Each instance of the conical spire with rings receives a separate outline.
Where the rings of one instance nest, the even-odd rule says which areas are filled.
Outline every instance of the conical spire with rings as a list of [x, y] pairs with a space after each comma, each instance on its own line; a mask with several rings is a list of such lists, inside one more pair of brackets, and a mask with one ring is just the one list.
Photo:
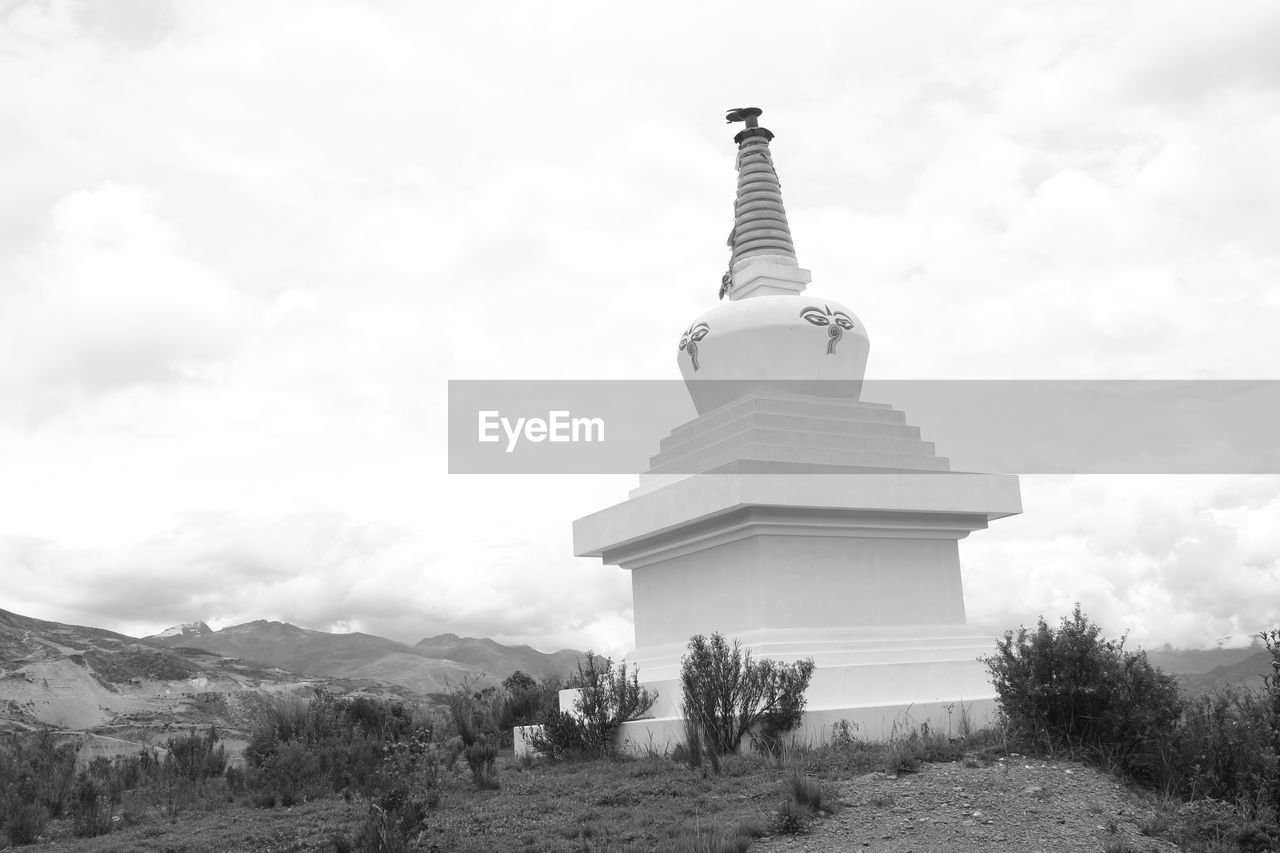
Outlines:
[[775, 262], [796, 264], [796, 255], [782, 199], [780, 183], [773, 164], [769, 144], [775, 134], [758, 125], [757, 119], [762, 113], [761, 108], [749, 107], [729, 111], [726, 116], [728, 123], [743, 122], [747, 126], [734, 137], [739, 149], [737, 159], [738, 178], [734, 225], [728, 241], [731, 250], [730, 271], [735, 271], [743, 259], [763, 255], [773, 256]]

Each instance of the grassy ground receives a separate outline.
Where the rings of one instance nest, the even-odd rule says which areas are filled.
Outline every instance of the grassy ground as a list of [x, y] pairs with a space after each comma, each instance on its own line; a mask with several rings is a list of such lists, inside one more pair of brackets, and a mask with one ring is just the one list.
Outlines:
[[[410, 840], [416, 849], [459, 851], [525, 850], [533, 851], [746, 850], [752, 839], [779, 831], [778, 807], [787, 798], [789, 770], [765, 758], [732, 756], [723, 759], [720, 776], [707, 767], [697, 770], [663, 757], [553, 764], [542, 762], [527, 764], [503, 758], [499, 769], [500, 789], [477, 792], [464, 766], [457, 767], [445, 780], [439, 805], [428, 814], [424, 834]], [[69, 820], [52, 820], [45, 841], [30, 850], [52, 851], [214, 853], [218, 851], [339, 851], [359, 836], [371, 809], [368, 799], [333, 796], [290, 808], [262, 809], [210, 795], [200, 803], [189, 805], [172, 821], [155, 806], [144, 809], [131, 826], [120, 822], [112, 833], [94, 838], [74, 838]], [[820, 770], [826, 776], [844, 775], [834, 764]]]
[[106, 853], [227, 853], [234, 851], [335, 851], [334, 837], [348, 832], [363, 820], [367, 806], [357, 801], [348, 804], [339, 796], [285, 809], [258, 809], [246, 805], [205, 803], [182, 812], [173, 822], [153, 808], [132, 826], [122, 826], [111, 833], [93, 838], [77, 838], [72, 835], [70, 821], [52, 821], [49, 827], [49, 842], [15, 850], [50, 851], [98, 851]]
[[671, 849], [702, 835], [747, 840], [772, 832], [776, 810], [782, 798], [783, 771], [762, 761], [734, 758], [725, 761], [721, 776], [688, 768], [661, 757], [636, 760], [536, 766], [528, 769], [511, 769], [502, 776], [502, 789], [481, 795], [459, 791], [446, 797], [428, 834], [442, 850], [477, 851], [491, 850], [594, 851]]

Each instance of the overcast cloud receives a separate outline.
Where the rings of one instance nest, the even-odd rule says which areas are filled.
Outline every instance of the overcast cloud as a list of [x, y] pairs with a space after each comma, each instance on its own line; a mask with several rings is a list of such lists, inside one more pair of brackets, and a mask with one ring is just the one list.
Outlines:
[[[260, 617], [413, 640], [441, 631], [621, 653], [631, 646], [629, 577], [571, 555], [571, 519], [624, 499], [631, 477], [450, 477], [446, 472], [446, 380], [469, 378], [674, 378], [678, 332], [712, 303], [727, 259], [735, 153], [722, 110], [749, 104], [764, 106], [801, 264], [814, 272], [813, 290], [849, 304], [870, 327], [869, 376], [884, 378], [1280, 378], [1280, 6], [1272, 2], [918, 3], [658, 3], [624, 9], [596, 3], [10, 1], [0, 8], [0, 608], [142, 634], [199, 618], [218, 626]], [[1067, 612], [1077, 599], [1108, 631], [1195, 647], [1257, 631], [1280, 621], [1280, 479], [1236, 477], [1024, 478], [1024, 512], [962, 542], [969, 616], [997, 628]]]

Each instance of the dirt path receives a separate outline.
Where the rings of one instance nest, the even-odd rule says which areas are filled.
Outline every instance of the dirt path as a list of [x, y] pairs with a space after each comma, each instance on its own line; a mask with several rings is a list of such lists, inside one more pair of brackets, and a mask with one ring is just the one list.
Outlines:
[[987, 767], [966, 767], [959, 763], [922, 765], [919, 773], [895, 777], [873, 774], [852, 780], [825, 783], [840, 803], [833, 816], [813, 821], [805, 834], [771, 838], [752, 845], [752, 853], [794, 853], [798, 851], [874, 851], [878, 853], [930, 853], [934, 851], [968, 851], [988, 853], [1099, 853], [1110, 841], [1116, 849], [1170, 853], [1179, 849], [1173, 844], [1141, 835], [1139, 824], [1150, 811], [1111, 777], [1075, 763], [1011, 758]]

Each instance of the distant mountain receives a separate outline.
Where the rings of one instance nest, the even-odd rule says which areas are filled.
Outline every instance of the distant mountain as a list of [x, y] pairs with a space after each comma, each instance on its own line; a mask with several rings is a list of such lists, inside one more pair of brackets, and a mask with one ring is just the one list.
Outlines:
[[228, 663], [201, 653], [162, 648], [108, 630], [39, 620], [0, 609], [0, 723], [12, 727], [47, 724], [82, 730], [109, 723], [127, 727], [134, 718], [154, 718], [159, 712], [178, 716], [197, 695], [293, 686], [298, 680], [296, 676]]
[[171, 627], [154, 636], [158, 638], [184, 637], [186, 638], [202, 636], [207, 634], [212, 633], [212, 629], [202, 621], [187, 623]]
[[1147, 656], [1151, 664], [1158, 667], [1168, 673], [1176, 675], [1188, 675], [1206, 673], [1217, 668], [1234, 665], [1258, 653], [1263, 648], [1258, 644], [1249, 647], [1237, 648], [1191, 649], [1174, 649], [1168, 646], [1146, 650]]
[[569, 649], [545, 654], [527, 645], [507, 646], [487, 638], [460, 637], [450, 632], [421, 640], [413, 647], [432, 657], [451, 660], [477, 667], [503, 680], [518, 670], [537, 678], [556, 673], [562, 674], [575, 669], [580, 653]]
[[480, 686], [493, 685], [520, 669], [537, 678], [552, 672], [567, 672], [576, 662], [577, 653], [567, 651], [545, 654], [527, 646], [508, 647], [487, 639], [461, 638], [448, 634], [426, 639], [413, 646], [365, 633], [338, 634], [301, 628], [287, 623], [260, 620], [213, 631], [167, 632], [144, 639], [148, 642], [168, 648], [189, 647], [228, 657], [254, 661], [298, 673], [339, 678], [364, 678], [406, 687], [423, 694], [442, 693], [466, 679]]
[[1264, 649], [1254, 652], [1246, 658], [1224, 666], [1217, 667], [1207, 672], [1179, 675], [1178, 680], [1186, 693], [1193, 695], [1231, 686], [1259, 689], [1263, 687], [1263, 677], [1272, 675], [1272, 655]]

